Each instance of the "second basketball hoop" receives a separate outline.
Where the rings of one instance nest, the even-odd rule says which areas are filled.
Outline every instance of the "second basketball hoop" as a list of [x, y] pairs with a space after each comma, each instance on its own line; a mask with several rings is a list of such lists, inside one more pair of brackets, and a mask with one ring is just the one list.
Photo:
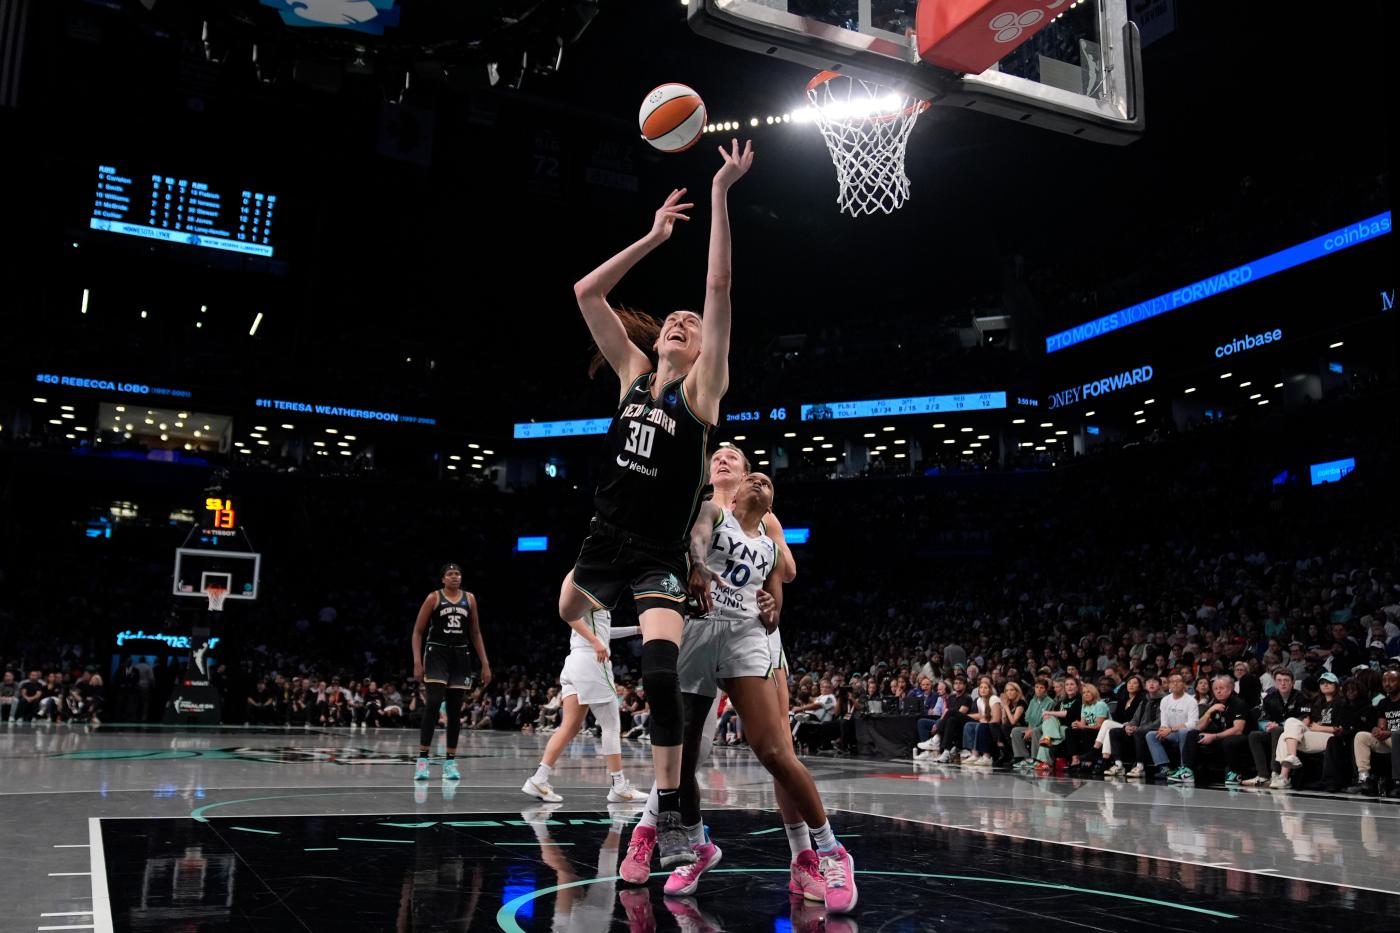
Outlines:
[[901, 207], [910, 196], [910, 183], [904, 168], [908, 138], [920, 114], [930, 106], [928, 101], [883, 84], [825, 70], [812, 78], [806, 89], [812, 110], [812, 118], [821, 131], [836, 168], [839, 190], [837, 202], [840, 210], [853, 216], [881, 212], [889, 214]]

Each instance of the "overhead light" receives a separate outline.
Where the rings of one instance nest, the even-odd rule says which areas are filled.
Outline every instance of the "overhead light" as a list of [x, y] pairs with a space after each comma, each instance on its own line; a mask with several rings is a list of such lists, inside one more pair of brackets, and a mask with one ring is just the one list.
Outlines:
[[488, 456], [494, 455], [494, 451], [489, 449], [483, 449], [483, 453]]
[[874, 448], [875, 452], [882, 452], [887, 449], [887, 445], [881, 445]]
[[124, 431], [130, 432], [134, 430], [132, 423], [128, 423], [124, 425]]
[[1155, 403], [1155, 398], [1151, 399], [1147, 399], [1144, 404], [1149, 405]]
[[333, 435], [338, 434], [338, 430], [334, 428], [325, 428], [325, 433]]
[[183, 428], [184, 426], [184, 422], [182, 421], [176, 421], [174, 425], [178, 428]]
[[140, 313], [140, 317], [143, 321], [148, 318], [148, 312], [143, 309]]
[[475, 461], [481, 461], [485, 458], [481, 455], [472, 455], [472, 459]]
[[1146, 419], [1144, 418], [1138, 418], [1135, 423], [1138, 424], [1142, 424], [1146, 423]]
[[1054, 431], [1057, 436], [1063, 436], [1068, 434], [1068, 431], [1063, 429]]
[[1234, 374], [1231, 372], [1227, 372], [1220, 375], [1219, 379], [1225, 379], [1229, 378]]
[[971, 433], [974, 429], [971, 427], [964, 427], [959, 429], [961, 433]]
[[1330, 349], [1334, 349], [1342, 347], [1344, 345], [1344, 341], [1337, 341], [1330, 344], [1329, 347]]
[[1052, 422], [1046, 422], [1040, 424], [1040, 428], [1050, 428], [1054, 426]]
[[193, 436], [197, 438], [201, 437], [203, 433], [199, 430], [194, 430], [193, 432]]
[[1096, 411], [1089, 411], [1084, 413], [1084, 417], [1092, 417], [1096, 415]]
[[829, 442], [819, 445], [824, 449], [829, 449], [833, 447], [833, 444]]
[[1035, 446], [1034, 442], [1021, 442], [1019, 446], [1024, 447], [1033, 447]]
[[468, 449], [480, 449], [480, 445], [476, 443], [468, 443]]
[[255, 432], [250, 432], [250, 437], [255, 438], [260, 438], [263, 436], [262, 433], [254, 431]]
[[193, 449], [193, 445], [187, 441], [183, 446], [186, 451], [189, 451]]
[[180, 419], [187, 419], [190, 415], [186, 412], [179, 412], [176, 416]]
[[207, 431], [211, 430], [211, 426], [207, 424], [206, 424], [204, 425], [203, 426], [203, 430]]
[[352, 452], [348, 450], [340, 450], [339, 453], [344, 456], [350, 456]]
[[208, 309], [206, 305], [201, 305], [200, 310], [201, 313], [206, 313]]
[[766, 449], [756, 449], [753, 451], [756, 455], [760, 455], [766, 453]]
[[1255, 393], [1250, 396], [1250, 400], [1254, 400], [1258, 399], [1262, 397], [1262, 393]]
[[62, 426], [63, 421], [59, 419], [51, 419], [47, 422], [52, 425]]
[[802, 452], [813, 452], [814, 448], [809, 446], [808, 447], [804, 447], [802, 448]]
[[1269, 399], [1263, 399], [1259, 401], [1258, 400], [1257, 405], [1261, 406], [1269, 404]]
[[825, 436], [815, 436], [811, 439], [815, 442], [820, 442], [825, 440]]
[[1026, 423], [1026, 418], [1017, 418], [1013, 419], [1012, 423], [1017, 425]]
[[287, 430], [294, 430], [294, 425], [290, 424], [284, 424], [286, 423], [280, 425], [280, 428]]
[[164, 431], [168, 430], [168, 425], [163, 422], [158, 425], [159, 430]]
[[458, 467], [452, 464], [449, 464], [447, 467], [448, 470], [453, 470], [454, 472], [457, 468]]
[[955, 439], [948, 438], [943, 440], [943, 444], [952, 444], [956, 443]]
[[348, 434], [344, 436], [345, 440], [349, 441], [353, 441], [357, 440], [357, 436]]
[[76, 435], [71, 433], [65, 435], [66, 440], [67, 439], [74, 440], [76, 439]]
[[88, 428], [84, 426], [75, 426], [75, 430], [79, 432], [87, 432]]
[[1252, 381], [1246, 381], [1239, 384], [1239, 388], [1246, 388], [1252, 385]]
[[90, 290], [84, 287], [82, 294], [80, 313], [84, 314], [88, 313]]
[[159, 435], [160, 440], [165, 441], [169, 440], [168, 434], [163, 433]]
[[907, 443], [907, 440], [903, 439], [896, 439], [893, 443], [897, 445], [903, 445]]
[[239, 441], [235, 441], [233, 445], [237, 448], [241, 448], [245, 446], [243, 442]]
[[962, 451], [962, 455], [967, 456], [971, 456], [975, 454], [974, 450], [969, 449]]
[[249, 336], [255, 336], [258, 329], [263, 320], [263, 312], [259, 311], [256, 315], [249, 330]]
[[462, 456], [454, 454], [449, 456], [449, 460], [454, 461], [458, 461], [462, 460]]
[[876, 437], [875, 432], [868, 432], [863, 434], [863, 438], [872, 438]]
[[322, 441], [314, 441], [313, 444], [314, 447], [323, 448], [326, 446], [326, 442]]
[[[35, 403], [42, 404], [47, 403], [48, 399], [41, 397], [35, 397], [31, 400]], [[117, 410], [125, 410], [120, 408]]]
[[337, 442], [337, 446], [342, 448], [349, 447], [349, 442], [342, 440]]
[[1273, 388], [1277, 389], [1285, 387], [1283, 382], [1279, 382], [1274, 384]]
[[940, 422], [938, 423], [934, 423], [933, 426], [934, 429], [942, 429], [946, 428], [946, 424]]
[[882, 428], [882, 431], [887, 432], [893, 432], [896, 428], [893, 426], [886, 426]]
[[[796, 432], [785, 432], [784, 435], [785, 438], [792, 438], [796, 436]], [[869, 436], [874, 436], [872, 435], [866, 435]]]
[[836, 457], [829, 457], [825, 458], [826, 462], [835, 462], [839, 459]]
[[905, 453], [896, 453], [893, 458], [900, 459], [907, 458]]
[[68, 405], [61, 405], [60, 408], [63, 411], [71, 412], [75, 410], [74, 406]]
[[747, 435], [735, 435], [734, 440], [737, 441], [742, 441], [747, 439]]
[[261, 432], [265, 432], [268, 431], [268, 427], [259, 425], [254, 427], [253, 430]]
[[759, 465], [764, 466], [770, 465], [768, 460], [761, 460], [760, 462], [759, 460]]
[[1046, 450], [1046, 447], [1042, 446], [1036, 446], [1034, 449], [1037, 451], [1042, 451], [1042, 452]]
[[270, 441], [265, 439], [261, 439], [257, 441], [257, 445], [264, 446], [270, 446]]
[[113, 409], [117, 412], [125, 412], [126, 408], [124, 407], [126, 406], [118, 405]]
[[202, 329], [203, 323], [202, 321], [197, 321], [196, 324], [196, 328], [198, 329]]
[[1133, 412], [1134, 416], [1141, 416], [1145, 414], [1145, 410], [1137, 410]]
[[1185, 389], [1183, 394], [1191, 394], [1196, 391], [1196, 387], [1189, 387]]
[[148, 417], [144, 419], [145, 424], [150, 425], [154, 425], [155, 423], [154, 418]]
[[1054, 437], [1048, 437], [1050, 438], [1045, 438], [1043, 442], [1047, 445], [1049, 445], [1057, 443], [1057, 439]]
[[981, 442], [973, 442], [968, 445], [971, 448], [979, 448], [982, 446]]
[[982, 435], [977, 435], [978, 440], [990, 440], [990, 435], [984, 434], [980, 434]]

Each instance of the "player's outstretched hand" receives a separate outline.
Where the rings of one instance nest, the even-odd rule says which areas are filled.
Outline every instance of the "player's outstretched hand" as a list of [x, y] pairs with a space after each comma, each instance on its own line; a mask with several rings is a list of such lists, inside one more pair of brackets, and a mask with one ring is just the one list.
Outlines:
[[691, 566], [689, 574], [687, 587], [688, 591], [699, 607], [706, 614], [710, 613], [714, 607], [710, 589], [711, 579], [718, 581], [718, 577], [711, 573], [706, 565], [702, 563], [696, 563]]
[[713, 184], [716, 191], [725, 191], [746, 174], [752, 165], [754, 157], [751, 140], [746, 141], [742, 153], [737, 138], [731, 140], [731, 147], [727, 150], [722, 146], [716, 147], [724, 163], [715, 175]]
[[676, 220], [690, 220], [684, 212], [694, 207], [693, 203], [682, 201], [687, 189], [681, 188], [672, 191], [663, 204], [655, 213], [652, 229], [648, 237], [658, 243], [668, 240], [673, 230]]

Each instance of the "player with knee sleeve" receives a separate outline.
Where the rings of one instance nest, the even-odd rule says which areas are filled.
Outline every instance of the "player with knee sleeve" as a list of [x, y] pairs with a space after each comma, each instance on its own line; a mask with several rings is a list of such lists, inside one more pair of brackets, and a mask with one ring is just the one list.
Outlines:
[[[852, 856], [837, 842], [814, 781], [795, 755], [785, 713], [770, 682], [772, 662], [766, 634], [776, 626], [781, 609], [782, 587], [776, 543], [763, 530], [761, 521], [771, 508], [773, 486], [766, 474], [750, 473], [739, 483], [733, 511], [705, 503], [692, 531], [690, 590], [705, 607], [706, 615], [688, 621], [680, 662], [683, 697], [687, 714], [681, 792], [682, 817], [697, 860], [674, 870], [666, 884], [667, 894], [693, 894], [703, 873], [720, 861], [722, 851], [705, 837], [695, 774], [700, 748], [714, 727], [707, 713], [719, 689], [725, 690], [744, 723], [751, 748], [787, 794], [802, 821], [809, 825], [820, 886], [809, 882], [808, 866], [794, 865], [789, 886], [813, 899], [823, 898], [829, 912], [844, 912], [855, 908], [856, 890]], [[622, 872], [624, 880], [635, 881], [642, 877], [628, 858]]]
[[570, 651], [559, 677], [561, 688], [561, 724], [551, 737], [536, 771], [522, 786], [522, 793], [554, 804], [564, 799], [550, 785], [550, 775], [560, 756], [578, 732], [587, 714], [591, 709], [601, 730], [601, 746], [609, 773], [608, 803], [638, 802], [646, 798], [626, 779], [622, 766], [619, 703], [611, 672], [609, 641], [639, 634], [639, 627], [612, 627], [612, 614], [605, 610], [590, 610], [585, 618], [571, 621]]
[[601, 356], [621, 380], [620, 401], [607, 433], [605, 461], [594, 497], [595, 514], [573, 570], [566, 577], [560, 594], [559, 615], [566, 622], [582, 618], [589, 608], [612, 610], [629, 590], [635, 601], [643, 637], [642, 680], [649, 704], [653, 764], [659, 788], [658, 846], [663, 866], [689, 863], [695, 858], [680, 821], [678, 792], [681, 773], [682, 714], [677, 669], [686, 593], [688, 536], [705, 482], [708, 431], [718, 421], [720, 402], [728, 386], [731, 254], [727, 190], [746, 173], [754, 160], [750, 144], [741, 152], [736, 139], [730, 149], [719, 148], [723, 163], [713, 180], [711, 196], [712, 219], [703, 317], [690, 311], [672, 312], [659, 327], [644, 315], [615, 311], [606, 298], [628, 270], [669, 238], [677, 221], [687, 219], [683, 188], [673, 191], [655, 215], [651, 232], [576, 283], [575, 296]]
[[480, 686], [489, 685], [492, 675], [481, 634], [478, 606], [474, 595], [461, 589], [462, 571], [457, 563], [447, 563], [441, 570], [442, 588], [428, 595], [421, 606], [415, 622], [412, 638], [415, 677], [425, 685], [426, 702], [420, 729], [419, 755], [413, 777], [420, 782], [429, 778], [429, 754], [439, 710], [446, 701], [446, 758], [443, 769], [443, 779], [453, 781], [461, 779], [455, 759], [460, 731], [462, 705], [471, 672], [473, 648], [480, 665]]

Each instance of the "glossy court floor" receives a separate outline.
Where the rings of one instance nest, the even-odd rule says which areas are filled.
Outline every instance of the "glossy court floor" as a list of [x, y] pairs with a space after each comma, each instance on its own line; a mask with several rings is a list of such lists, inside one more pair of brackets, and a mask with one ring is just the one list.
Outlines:
[[[593, 738], [576, 739], [557, 771], [554, 784], [567, 800], [554, 811], [536, 807], [518, 789], [537, 761], [542, 738], [473, 732], [463, 738], [460, 785], [411, 781], [414, 737], [406, 732], [99, 727], [0, 726], [0, 930], [247, 930], [712, 931], [1028, 930], [1049, 922], [1070, 930], [1400, 930], [1400, 803], [1353, 798], [1032, 778], [889, 761], [808, 759], [840, 836], [856, 857], [861, 903], [849, 917], [832, 917], [786, 894], [787, 849], [766, 776], [745, 749], [720, 749], [702, 777], [709, 826], [725, 857], [692, 899], [665, 899], [659, 873], [645, 890], [616, 881], [616, 865], [638, 807], [605, 805], [602, 764]], [[639, 784], [650, 778], [646, 746], [626, 748], [628, 770]]]

